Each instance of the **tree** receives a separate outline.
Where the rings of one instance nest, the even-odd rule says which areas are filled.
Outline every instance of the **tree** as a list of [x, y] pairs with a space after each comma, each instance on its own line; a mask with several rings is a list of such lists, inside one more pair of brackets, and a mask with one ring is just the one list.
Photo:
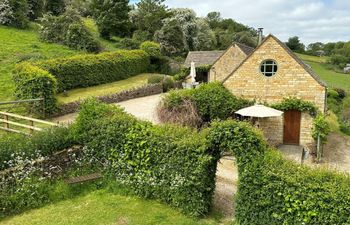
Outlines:
[[133, 21], [135, 24], [138, 30], [142, 31], [146, 31], [148, 32], [147, 39], [151, 40], [157, 30], [161, 29], [161, 28], [163, 24], [163, 20], [168, 17], [169, 17], [169, 13], [166, 5], [162, 3], [166, 0], [141, 0], [140, 2], [136, 4], [137, 8], [133, 16]]
[[130, 11], [129, 0], [93, 0], [92, 7], [94, 10], [93, 14], [101, 37], [106, 39], [110, 39], [112, 35], [115, 35], [123, 37], [127, 36], [130, 32], [131, 23], [130, 23], [128, 14]]
[[46, 0], [45, 2], [44, 9], [45, 7], [45, 12], [50, 13], [53, 15], [57, 16], [65, 12], [66, 5], [64, 0]]
[[208, 22], [211, 29], [214, 29], [220, 26], [220, 23], [222, 20], [220, 12], [210, 12], [209, 14], [208, 12], [206, 19]]
[[196, 20], [197, 30], [198, 28], [197, 34], [196, 38], [195, 36], [194, 46], [196, 50], [211, 50], [215, 48], [216, 44], [216, 39], [215, 34], [211, 29], [208, 23], [205, 19], [200, 18]]
[[10, 26], [23, 29], [27, 27], [29, 22], [27, 18], [28, 9], [28, 5], [26, 0], [4, 0], [0, 2], [0, 24], [8, 26]]
[[251, 32], [247, 31], [241, 31], [243, 32], [238, 32], [234, 34], [234, 36], [233, 41], [244, 44], [251, 47], [256, 47], [257, 43], [257, 38], [253, 36], [253, 34]]
[[296, 52], [303, 53], [305, 50], [305, 48], [304, 44], [300, 42], [299, 37], [295, 36], [294, 37], [290, 37], [286, 43], [286, 44], [291, 50]]
[[184, 51], [185, 46], [184, 41], [184, 37], [182, 28], [180, 24], [177, 20], [173, 19], [166, 19], [163, 26], [160, 30], [155, 33], [155, 38], [160, 44], [162, 54], [170, 56], [174, 56], [179, 55]]
[[33, 21], [42, 16], [43, 15], [44, 5], [44, 0], [27, 0], [28, 4], [28, 15], [27, 15], [30, 20]]

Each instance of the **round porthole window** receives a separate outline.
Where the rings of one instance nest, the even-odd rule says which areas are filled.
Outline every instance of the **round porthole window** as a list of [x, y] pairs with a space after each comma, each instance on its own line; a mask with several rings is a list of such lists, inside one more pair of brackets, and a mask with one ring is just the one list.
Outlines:
[[261, 64], [260, 69], [261, 73], [265, 76], [269, 77], [273, 76], [277, 72], [278, 68], [276, 61], [272, 60], [264, 60]]

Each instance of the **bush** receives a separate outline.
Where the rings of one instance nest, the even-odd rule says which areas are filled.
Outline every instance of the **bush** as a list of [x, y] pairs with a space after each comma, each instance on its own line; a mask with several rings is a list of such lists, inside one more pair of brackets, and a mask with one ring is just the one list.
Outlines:
[[166, 76], [163, 81], [163, 92], [166, 92], [174, 88], [175, 85], [173, 80], [172, 77]]
[[149, 41], [147, 41], [143, 42], [140, 46], [140, 49], [145, 51], [146, 53], [150, 55], [150, 57], [159, 57], [161, 55], [160, 50], [160, 45], [158, 43]]
[[139, 41], [129, 38], [123, 38], [121, 39], [117, 42], [116, 47], [120, 49], [126, 49], [130, 50], [139, 49], [140, 43]]
[[41, 28], [39, 32], [41, 40], [48, 42], [54, 43], [58, 43], [63, 44], [73, 49], [82, 50], [96, 53], [101, 51], [101, 47], [100, 43], [96, 40], [88, 29], [87, 29], [78, 13], [73, 10], [67, 10], [65, 13], [59, 16], [45, 15], [41, 20]]
[[[240, 109], [252, 104], [252, 102], [239, 98], [235, 97], [230, 91], [225, 88], [220, 83], [212, 82], [214, 83], [202, 84], [198, 88], [190, 90], [183, 90], [170, 92], [171, 94], [167, 95], [162, 101], [159, 107], [163, 107], [165, 109], [157, 110], [163, 114], [168, 110], [170, 114], [175, 111], [177, 107], [185, 107], [181, 105], [187, 103], [188, 100], [192, 101], [194, 105], [197, 110], [200, 117], [200, 121], [204, 122], [208, 122], [212, 121], [216, 119], [221, 119], [223, 120], [228, 118], [234, 116], [234, 112]], [[162, 115], [161, 118], [170, 118], [170, 117]], [[161, 122], [167, 122], [166, 120]]]
[[4, 0], [0, 2], [0, 24], [3, 25], [14, 27], [18, 28], [23, 29], [28, 27], [29, 23], [27, 16], [28, 10], [28, 5], [26, 0]]
[[146, 72], [149, 67], [149, 57], [144, 51], [138, 50], [131, 51], [121, 50], [113, 52], [103, 53], [96, 55], [78, 55], [71, 57], [54, 59], [37, 63], [38, 66], [50, 72], [58, 81], [58, 91], [60, 92], [80, 87], [85, 87], [112, 82], [128, 78], [134, 75]]
[[168, 126], [156, 127], [147, 122], [138, 121], [115, 106], [109, 106], [89, 100], [83, 107], [75, 125], [75, 135], [87, 145], [87, 152], [101, 161], [108, 161], [106, 169], [125, 185], [129, 186], [136, 194], [143, 197], [159, 199], [168, 204], [178, 207], [185, 213], [195, 216], [203, 215], [208, 212], [214, 188], [214, 178], [216, 170], [216, 159], [208, 154], [209, 149], [205, 138], [207, 131], [200, 132], [187, 128]]
[[30, 103], [30, 107], [34, 110], [35, 113], [42, 114], [49, 114], [55, 111], [56, 107], [56, 100], [55, 96], [56, 90], [56, 79], [48, 72], [36, 66], [34, 66], [28, 63], [22, 63], [17, 65], [13, 73], [13, 78], [15, 85], [15, 94], [17, 98], [22, 99], [29, 99], [44, 98], [44, 102], [38, 102]]
[[84, 51], [97, 53], [101, 51], [102, 48], [99, 42], [93, 38], [93, 37], [86, 27], [79, 23], [73, 23], [69, 25], [65, 38], [65, 42], [68, 47], [79, 50], [84, 50]]

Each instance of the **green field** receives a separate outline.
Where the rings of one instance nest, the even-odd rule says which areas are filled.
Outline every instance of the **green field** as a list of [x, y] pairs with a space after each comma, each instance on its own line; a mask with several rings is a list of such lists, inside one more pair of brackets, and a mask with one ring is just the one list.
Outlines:
[[339, 73], [332, 70], [328, 69], [326, 64], [325, 63], [327, 59], [326, 57], [308, 56], [310, 55], [297, 54], [306, 64], [310, 65], [312, 69], [329, 87], [334, 88], [340, 88], [344, 89], [348, 91], [350, 90], [350, 76], [349, 74]]
[[[84, 54], [84, 52], [70, 49], [64, 45], [40, 42], [38, 34], [38, 24], [32, 23], [29, 29], [24, 30], [3, 26], [0, 25], [0, 102], [3, 101], [13, 100], [14, 85], [12, 80], [11, 75], [16, 63], [27, 60], [31, 60], [31, 61], [48, 59], [79, 54]], [[109, 41], [104, 40], [98, 37], [97, 29], [94, 23], [91, 19], [86, 19], [85, 22], [96, 38], [98, 38], [101, 42], [105, 50], [115, 50], [114, 43]]]
[[11, 218], [7, 218], [0, 223], [2, 225], [83, 225], [105, 225], [109, 224], [122, 225], [191, 225], [205, 225], [228, 224], [230, 221], [226, 223], [220, 223], [220, 217], [211, 216], [211, 217], [199, 220], [185, 216], [176, 210], [155, 201], [139, 199], [139, 198], [116, 193], [112, 193], [105, 190], [101, 190], [92, 192], [86, 195], [63, 201], [40, 208], [28, 211], [20, 215]]

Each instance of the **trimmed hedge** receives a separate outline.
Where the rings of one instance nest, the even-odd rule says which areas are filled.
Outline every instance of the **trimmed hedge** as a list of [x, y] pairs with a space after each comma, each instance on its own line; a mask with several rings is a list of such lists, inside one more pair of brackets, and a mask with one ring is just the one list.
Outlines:
[[239, 171], [239, 182], [237, 195], [235, 197], [235, 218], [239, 224], [259, 225], [264, 224], [274, 225], [287, 224], [312, 224], [316, 225], [321, 224], [350, 224], [350, 179], [349, 175], [342, 174], [324, 169], [313, 169], [309, 167], [300, 165], [284, 159], [279, 151], [269, 149], [260, 135], [249, 126], [234, 121], [214, 122], [207, 139], [213, 144], [212, 149], [220, 149], [221, 152], [227, 150], [233, 152], [236, 157]]
[[119, 51], [103, 53], [95, 55], [89, 54], [43, 61], [37, 64], [40, 67], [50, 72], [54, 76], [55, 76], [58, 82], [58, 92], [75, 88], [86, 87], [122, 80], [141, 73], [147, 72], [150, 63], [148, 54], [141, 50], [135, 50], [131, 51], [123, 50], [119, 50]]
[[96, 158], [105, 165], [110, 172], [121, 182], [129, 187], [133, 192], [142, 197], [159, 199], [166, 203], [180, 208], [182, 212], [195, 216], [207, 214], [210, 206], [215, 184], [214, 180], [216, 169], [217, 158], [210, 155], [209, 145], [206, 140], [207, 130], [199, 132], [193, 129], [171, 126], [154, 126], [147, 122], [139, 121], [116, 106], [107, 105], [90, 100], [83, 105], [74, 127], [74, 133], [76, 138], [87, 145], [86, 153], [91, 155], [90, 158]]
[[43, 114], [49, 114], [55, 111], [56, 107], [56, 100], [55, 96], [56, 90], [57, 85], [56, 78], [46, 71], [36, 66], [34, 66], [28, 63], [22, 63], [17, 65], [13, 73], [13, 79], [16, 87], [15, 92], [16, 97], [20, 99], [29, 99], [44, 98], [44, 102], [35, 102], [30, 104], [30, 107], [35, 110], [36, 113]]
[[13, 73], [13, 79], [15, 83], [16, 91], [16, 96], [21, 99], [45, 98], [45, 107], [36, 103], [31, 106], [38, 112], [44, 111], [48, 114], [52, 114], [57, 107], [55, 95], [56, 91], [60, 92], [81, 87], [86, 87], [122, 80], [141, 73], [147, 72], [150, 66], [150, 62], [148, 54], [141, 50], [128, 51], [124, 50], [111, 52], [94, 55], [90, 54], [73, 56], [74, 57], [61, 58], [43, 61], [32, 64], [26, 62], [17, 65]]

